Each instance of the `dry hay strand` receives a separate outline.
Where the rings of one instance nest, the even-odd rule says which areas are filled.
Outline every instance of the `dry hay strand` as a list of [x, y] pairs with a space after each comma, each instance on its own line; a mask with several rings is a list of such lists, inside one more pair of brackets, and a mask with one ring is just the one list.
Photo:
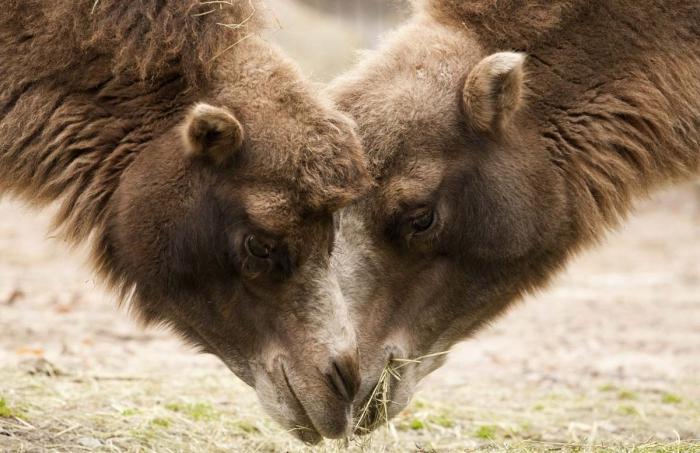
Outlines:
[[401, 373], [402, 369], [410, 365], [416, 365], [421, 363], [427, 359], [446, 355], [451, 351], [444, 351], [418, 357], [413, 359], [406, 359], [392, 358], [385, 366], [381, 373], [379, 378], [368, 399], [356, 419], [354, 428], [354, 432], [363, 435], [369, 433], [381, 425], [385, 425], [388, 431], [396, 438], [395, 431], [390, 423], [389, 410], [388, 411], [389, 404], [394, 403], [391, 399], [391, 390], [392, 380], [401, 381]]

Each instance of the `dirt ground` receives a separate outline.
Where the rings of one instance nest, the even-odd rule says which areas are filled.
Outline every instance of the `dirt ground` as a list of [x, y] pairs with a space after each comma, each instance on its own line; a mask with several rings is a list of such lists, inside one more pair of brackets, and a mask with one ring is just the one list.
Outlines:
[[[610, 449], [614, 451], [636, 448], [640, 451], [700, 451], [700, 401], [700, 197], [696, 188], [690, 186], [664, 193], [640, 205], [635, 217], [594, 251], [579, 257], [550, 289], [533, 296], [474, 339], [456, 348], [446, 366], [425, 381], [409, 409], [375, 436], [343, 444], [328, 441], [320, 450], [411, 451], [468, 451], [482, 448], [524, 451]], [[81, 265], [85, 255], [49, 235], [49, 212], [36, 214], [11, 201], [0, 202], [0, 451], [302, 451], [307, 449], [266, 419], [252, 392], [214, 358], [194, 353], [167, 331], [139, 328]]]

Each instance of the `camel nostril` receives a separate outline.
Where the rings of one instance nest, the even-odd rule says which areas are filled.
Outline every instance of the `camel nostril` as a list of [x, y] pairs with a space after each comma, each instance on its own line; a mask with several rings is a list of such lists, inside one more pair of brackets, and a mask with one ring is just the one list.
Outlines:
[[332, 360], [329, 371], [327, 375], [331, 387], [336, 394], [344, 401], [351, 403], [359, 390], [361, 381], [359, 369], [359, 364], [355, 356], [349, 355], [344, 355], [336, 357]]

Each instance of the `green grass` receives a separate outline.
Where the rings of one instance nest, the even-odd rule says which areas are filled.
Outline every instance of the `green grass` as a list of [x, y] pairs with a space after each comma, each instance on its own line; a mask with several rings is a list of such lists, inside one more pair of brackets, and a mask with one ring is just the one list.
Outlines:
[[612, 392], [618, 389], [617, 388], [615, 385], [611, 384], [607, 383], [609, 384], [604, 384], [598, 387], [598, 390], [602, 392]]
[[409, 431], [434, 430], [437, 428], [453, 428], [456, 424], [455, 420], [448, 416], [447, 415], [438, 413], [439, 414], [427, 414], [423, 417], [415, 417], [399, 422], [397, 428], [402, 431]]
[[[673, 394], [639, 390], [636, 399], [618, 400], [622, 386], [610, 393], [557, 391], [533, 388], [514, 399], [511, 392], [503, 389], [489, 393], [480, 388], [468, 387], [469, 402], [457, 404], [451, 399], [439, 399], [426, 392], [404, 412], [369, 436], [356, 437], [345, 442], [328, 441], [311, 450], [293, 438], [261, 412], [254, 393], [224, 373], [126, 381], [96, 381], [61, 377], [28, 376], [20, 372], [0, 369], [0, 382], [8, 386], [0, 400], [0, 431], [10, 435], [0, 435], [0, 451], [33, 451], [47, 445], [56, 445], [56, 453], [82, 451], [76, 440], [86, 437], [110, 441], [116, 453], [163, 451], [334, 453], [398, 453], [418, 451], [455, 452], [479, 451], [490, 452], [543, 452], [700, 453], [700, 444], [692, 442], [700, 422], [700, 412], [695, 404], [697, 388], [694, 382], [676, 384]], [[587, 438], [596, 421], [607, 421], [616, 428], [613, 432], [601, 427], [592, 441]], [[652, 445], [648, 439], [657, 432], [666, 437]], [[473, 402], [474, 395], [489, 395], [488, 399]], [[674, 430], [680, 433], [682, 442], [676, 444]], [[28, 417], [17, 420], [20, 408]], [[583, 426], [572, 430], [571, 423]], [[59, 413], [61, 418], [45, 416]], [[541, 404], [543, 411], [532, 410]]]
[[665, 393], [662, 397], [661, 401], [665, 404], [679, 404], [682, 402], [682, 398], [679, 396], [675, 394], [669, 393]]
[[622, 400], [634, 400], [638, 399], [638, 395], [634, 392], [627, 390], [621, 390], [618, 394], [618, 398]]
[[260, 432], [260, 429], [252, 423], [248, 421], [244, 420], [238, 420], [231, 423], [232, 429], [248, 434], [256, 434]]
[[438, 414], [429, 418], [429, 422], [444, 428], [451, 428], [456, 425], [455, 420], [450, 417], [446, 415], [442, 414]]
[[153, 418], [155, 419], [151, 420], [151, 425], [154, 426], [162, 428], [168, 428], [171, 426], [172, 422], [169, 418]]
[[168, 403], [164, 407], [171, 411], [184, 414], [195, 421], [210, 421], [218, 419], [221, 414], [208, 403]]
[[633, 416], [638, 415], [639, 415], [639, 412], [636, 407], [629, 405], [622, 405], [618, 407], [618, 412], [623, 415]]
[[8, 406], [7, 402], [4, 398], [0, 398], [0, 418], [11, 418], [15, 417], [18, 418], [22, 418], [23, 414], [19, 411]]
[[417, 419], [414, 419], [410, 421], [409, 425], [410, 429], [415, 430], [422, 430], [426, 428], [426, 427], [425, 423], [421, 420]]
[[476, 429], [474, 433], [474, 437], [484, 440], [493, 440], [497, 438], [498, 427], [491, 425], [483, 425]]
[[494, 445], [483, 448], [478, 451], [488, 451], [518, 453], [551, 452], [574, 453], [700, 453], [700, 443], [694, 442], [651, 443], [636, 445], [614, 444], [593, 444], [593, 445], [582, 443], [554, 443], [527, 441], [524, 441], [506, 446]]

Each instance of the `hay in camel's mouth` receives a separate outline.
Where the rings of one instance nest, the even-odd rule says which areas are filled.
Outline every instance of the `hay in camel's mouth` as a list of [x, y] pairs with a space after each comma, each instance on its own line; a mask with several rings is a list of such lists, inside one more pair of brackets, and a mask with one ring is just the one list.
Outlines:
[[384, 424], [390, 430], [389, 405], [393, 403], [392, 396], [393, 384], [401, 381], [402, 377], [402, 370], [406, 367], [413, 364], [416, 365], [420, 364], [427, 359], [447, 355], [450, 351], [444, 351], [418, 357], [414, 359], [407, 359], [393, 358], [388, 361], [381, 373], [375, 386], [370, 393], [367, 401], [363, 404], [361, 409], [355, 420], [354, 433], [360, 435], [367, 434]]

